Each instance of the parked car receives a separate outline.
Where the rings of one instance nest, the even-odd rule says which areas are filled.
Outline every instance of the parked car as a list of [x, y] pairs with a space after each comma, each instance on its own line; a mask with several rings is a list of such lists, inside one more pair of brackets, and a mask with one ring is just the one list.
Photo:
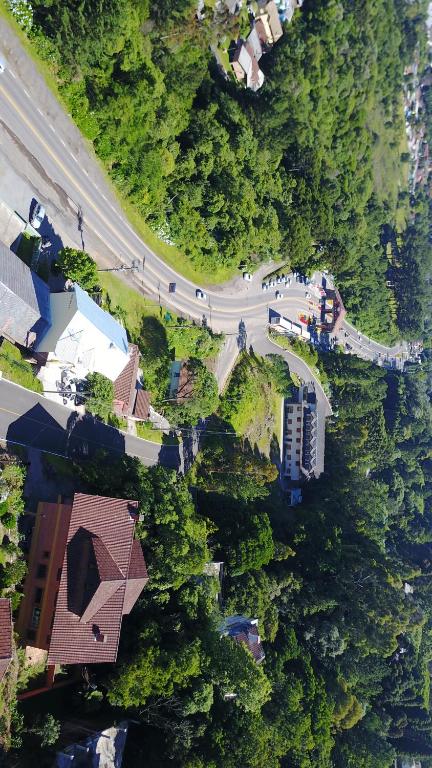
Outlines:
[[176, 291], [176, 283], [174, 282], [170, 282], [169, 285], [169, 293], [175, 293]]
[[248, 272], [244, 272], [243, 275], [243, 280], [247, 281], [251, 281], [252, 279], [252, 274]]
[[0, 59], [0, 74], [4, 72], [6, 68], [4, 61]]
[[277, 290], [275, 293], [275, 298], [278, 300], [282, 299], [284, 295], [282, 291]]
[[269, 287], [267, 283], [263, 282], [262, 285], [262, 289], [263, 291], [267, 291]]
[[30, 221], [30, 223], [35, 229], [39, 229], [46, 214], [44, 206], [37, 201], [34, 206]]
[[308, 291], [305, 292], [305, 296], [307, 299], [311, 299], [311, 293]]
[[287, 286], [291, 285], [292, 281], [292, 279], [290, 277], [286, 276], [285, 279], [285, 285]]
[[273, 277], [272, 279], [270, 279], [268, 284], [269, 284], [270, 287], [275, 287], [276, 283], [276, 281]]
[[196, 291], [196, 297], [201, 300], [206, 300], [207, 298], [207, 294], [203, 291], [201, 289], [197, 288]]

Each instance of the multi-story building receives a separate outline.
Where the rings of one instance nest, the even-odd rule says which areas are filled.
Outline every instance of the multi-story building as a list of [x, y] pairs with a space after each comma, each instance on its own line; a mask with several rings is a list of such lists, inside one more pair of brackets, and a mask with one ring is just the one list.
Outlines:
[[319, 411], [321, 410], [314, 391], [309, 391], [307, 386], [300, 386], [293, 397], [285, 400], [284, 407], [283, 440], [281, 478], [283, 487], [291, 493], [291, 504], [295, 505], [301, 501], [300, 485], [307, 479], [319, 477], [323, 470], [324, 464], [325, 432], [325, 416]]
[[112, 662], [116, 660], [123, 614], [129, 614], [148, 580], [146, 567], [140, 543], [133, 538], [138, 504], [134, 501], [81, 494], [75, 494], [73, 502], [60, 499], [55, 503], [39, 503], [33, 532], [23, 598], [16, 627], [23, 644], [46, 651], [48, 665]]

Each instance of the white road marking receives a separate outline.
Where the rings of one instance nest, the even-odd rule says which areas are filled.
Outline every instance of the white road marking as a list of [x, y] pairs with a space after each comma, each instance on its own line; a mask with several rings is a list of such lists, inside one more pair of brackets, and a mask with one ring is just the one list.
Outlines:
[[24, 88], [24, 90], [23, 88], [24, 92], [29, 99], [30, 97], [30, 95], [28, 91]]
[[10, 70], [8, 70], [11, 76], [15, 79], [16, 79], [16, 76], [13, 71], [9, 69]]
[[76, 157], [73, 153], [69, 153], [71, 154], [71, 156], [75, 162], [79, 162], [78, 161]]
[[37, 108], [37, 112], [38, 110], [39, 114], [43, 116], [43, 114], [42, 110], [38, 107]]
[[55, 133], [56, 131], [52, 124], [49, 125], [51, 126], [49, 126], [51, 130]]
[[60, 140], [63, 146], [66, 147], [66, 145], [63, 139], [61, 137]]

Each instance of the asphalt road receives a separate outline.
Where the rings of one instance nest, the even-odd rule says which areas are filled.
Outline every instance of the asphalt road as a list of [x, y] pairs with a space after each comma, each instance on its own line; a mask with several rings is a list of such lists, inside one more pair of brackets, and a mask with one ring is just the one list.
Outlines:
[[114, 454], [126, 454], [139, 458], [145, 465], [150, 466], [160, 463], [174, 469], [184, 469], [184, 451], [190, 450], [188, 445], [175, 446], [161, 445], [126, 434], [104, 424], [89, 416], [82, 418], [78, 414], [35, 393], [4, 380], [0, 380], [0, 440], [5, 440], [63, 456], [90, 455], [102, 447]]
[[[287, 359], [291, 368], [305, 381], [314, 381], [320, 407], [328, 415], [332, 409], [320, 385], [304, 362], [289, 352], [274, 347], [266, 338], [270, 308], [297, 322], [300, 314], [312, 314], [314, 307], [306, 297], [305, 285], [293, 281], [289, 288], [283, 287], [283, 300], [276, 300], [275, 289], [263, 292], [261, 284], [266, 268], [261, 268], [250, 283], [238, 278], [223, 286], [205, 287], [206, 300], [197, 299], [197, 286], [176, 272], [156, 255], [136, 234], [117, 203], [113, 190], [78, 130], [51, 93], [8, 26], [0, 18], [0, 38], [7, 69], [0, 78], [0, 195], [26, 218], [29, 214], [23, 199], [17, 206], [17, 194], [27, 194], [30, 206], [32, 192], [47, 208], [47, 221], [60, 236], [64, 244], [81, 245], [81, 235], [85, 240], [85, 245], [102, 267], [130, 266], [135, 259], [142, 265], [140, 271], [121, 275], [139, 290], [180, 314], [201, 321], [205, 318], [213, 330], [229, 334], [215, 373], [222, 388], [239, 350], [250, 345], [261, 354], [276, 350]], [[85, 420], [70, 430], [70, 411], [29, 393], [18, 394], [2, 381], [0, 392], [0, 436], [12, 435], [19, 425], [19, 434], [41, 449], [48, 443], [62, 453], [84, 440], [91, 446], [97, 444], [138, 456], [147, 464], [163, 463], [182, 468], [184, 459], [177, 448], [164, 447], [120, 433], [103, 425]], [[402, 357], [406, 350], [402, 344], [391, 350], [371, 340], [359, 337], [356, 330], [346, 323], [338, 338], [341, 342], [350, 344], [352, 352], [373, 360]], [[82, 210], [84, 225], [82, 233], [78, 231], [78, 210]], [[175, 295], [168, 292], [169, 282], [177, 282]], [[190, 447], [185, 446], [186, 463]]]

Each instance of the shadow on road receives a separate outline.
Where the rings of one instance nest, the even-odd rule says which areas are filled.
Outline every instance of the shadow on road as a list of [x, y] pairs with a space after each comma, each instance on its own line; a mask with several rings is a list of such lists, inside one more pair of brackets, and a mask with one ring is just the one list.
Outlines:
[[6, 438], [9, 443], [23, 445], [67, 457], [84, 457], [93, 455], [102, 448], [114, 453], [123, 454], [125, 450], [125, 439], [121, 433], [90, 416], [81, 417], [75, 412], [71, 412], [65, 427], [50, 414], [42, 404], [38, 403], [8, 425]]
[[180, 453], [180, 443], [174, 432], [169, 434], [170, 435], [163, 436], [163, 442], [158, 455], [158, 463], [163, 466], [178, 471], [182, 465], [182, 461]]

